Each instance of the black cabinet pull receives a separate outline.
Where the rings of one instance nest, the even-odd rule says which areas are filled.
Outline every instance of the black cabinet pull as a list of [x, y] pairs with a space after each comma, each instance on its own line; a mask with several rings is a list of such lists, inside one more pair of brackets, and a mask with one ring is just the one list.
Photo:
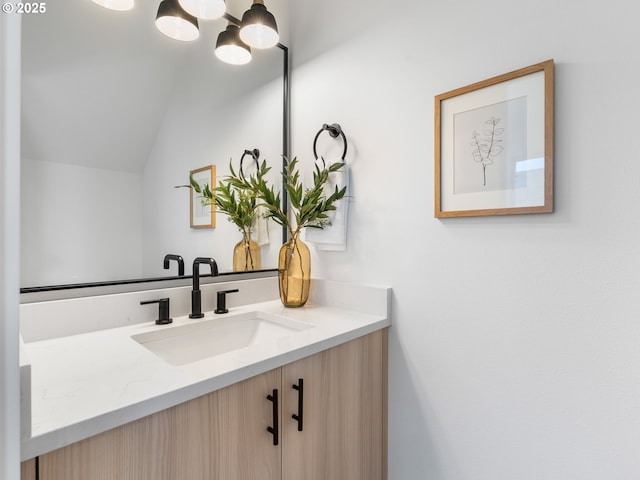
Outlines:
[[273, 426], [267, 427], [267, 431], [273, 435], [273, 445], [277, 446], [279, 442], [279, 431], [278, 422], [279, 424], [278, 415], [278, 390], [274, 389], [271, 395], [267, 395], [267, 399], [273, 403]]
[[298, 414], [292, 414], [292, 418], [298, 422], [298, 431], [303, 431], [303, 388], [304, 388], [303, 384], [303, 380], [301, 377], [298, 381], [298, 384], [293, 384], [292, 387], [293, 389], [298, 391]]

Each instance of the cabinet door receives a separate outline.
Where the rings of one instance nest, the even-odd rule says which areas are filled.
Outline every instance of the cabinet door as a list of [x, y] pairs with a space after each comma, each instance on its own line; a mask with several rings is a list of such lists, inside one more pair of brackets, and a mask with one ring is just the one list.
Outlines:
[[204, 396], [173, 408], [158, 413], [76, 443], [41, 456], [39, 468], [40, 480], [106, 480], [110, 479], [139, 480], [151, 479], [166, 480], [178, 478], [178, 472], [187, 472], [194, 478], [205, 478], [210, 468], [208, 461], [210, 444], [208, 428], [209, 420], [209, 396]]
[[20, 480], [36, 480], [36, 470], [35, 459], [31, 459], [25, 461], [21, 463], [21, 473]]
[[[212, 445], [215, 458], [213, 462], [215, 479], [226, 480], [280, 480], [281, 474], [280, 442], [274, 446], [274, 437], [266, 428], [274, 426], [273, 402], [267, 399], [267, 395], [272, 395], [274, 388], [280, 393], [281, 372], [279, 368], [211, 394], [213, 399], [211, 415], [212, 421]], [[278, 402], [277, 416], [281, 418], [281, 402]]]
[[[386, 351], [387, 333], [383, 330], [358, 339], [283, 367], [283, 445], [282, 458], [283, 480], [321, 480], [332, 479], [365, 480], [382, 480], [386, 478]], [[298, 431], [298, 422], [291, 417], [298, 412], [298, 391], [292, 388], [301, 377], [303, 381], [303, 432]]]
[[280, 479], [280, 448], [273, 446], [266, 428], [271, 424], [272, 406], [265, 396], [280, 384], [280, 370], [278, 369], [226, 388], [41, 456], [39, 466], [40, 480], [175, 480], [179, 479], [200, 480]]

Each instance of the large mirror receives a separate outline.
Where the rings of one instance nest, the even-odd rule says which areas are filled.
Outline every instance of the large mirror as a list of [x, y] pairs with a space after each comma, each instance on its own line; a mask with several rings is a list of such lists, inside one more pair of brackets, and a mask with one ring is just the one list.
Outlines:
[[[153, 278], [179, 275], [176, 263], [166, 271], [162, 261], [167, 253], [184, 257], [186, 275], [191, 275], [191, 263], [198, 255], [216, 258], [220, 272], [231, 272], [233, 246], [242, 239], [238, 229], [218, 212], [214, 228], [190, 228], [190, 189], [174, 187], [188, 184], [190, 171], [215, 164], [218, 180], [227, 174], [230, 160], [237, 169], [243, 151], [259, 148], [260, 158], [272, 166], [273, 181], [278, 181], [282, 157], [286, 152], [287, 109], [286, 46], [254, 51], [251, 63], [243, 66], [227, 65], [212, 54], [217, 36], [227, 25], [224, 19], [200, 22], [200, 38], [194, 42], [179, 42], [161, 35], [154, 23], [159, 1], [137, 1], [133, 11], [114, 12], [86, 0], [59, 0], [47, 3], [47, 14], [22, 16], [22, 109], [21, 288]], [[271, 223], [262, 246], [262, 269], [276, 268], [278, 250], [282, 242], [282, 229]], [[227, 0], [228, 13], [239, 19], [251, 2]], [[278, 0], [266, 3], [282, 27], [285, 23]], [[252, 161], [244, 161], [245, 170], [255, 168]]]

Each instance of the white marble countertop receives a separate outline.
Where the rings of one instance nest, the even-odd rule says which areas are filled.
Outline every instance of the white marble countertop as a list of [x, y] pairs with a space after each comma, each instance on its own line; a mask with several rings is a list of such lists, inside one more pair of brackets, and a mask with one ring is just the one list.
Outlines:
[[[24, 345], [31, 366], [31, 437], [22, 441], [21, 456], [25, 460], [138, 419], [372, 332], [390, 326], [389, 314], [378, 309], [372, 313], [371, 308], [353, 309], [348, 302], [332, 302], [333, 306], [310, 303], [299, 309], [284, 308], [279, 300], [275, 300], [231, 308], [228, 314], [218, 315], [208, 312], [203, 319], [190, 319], [186, 316], [175, 318], [173, 324], [164, 326], [149, 322], [31, 342]], [[157, 330], [173, 328], [196, 322], [211, 321], [254, 311], [266, 312], [314, 326], [268, 343], [258, 344], [180, 366], [171, 365], [134, 340], [130, 336]], [[378, 299], [384, 294], [388, 299], [388, 289], [380, 288], [376, 294]], [[366, 301], [367, 294], [360, 289], [355, 292]]]

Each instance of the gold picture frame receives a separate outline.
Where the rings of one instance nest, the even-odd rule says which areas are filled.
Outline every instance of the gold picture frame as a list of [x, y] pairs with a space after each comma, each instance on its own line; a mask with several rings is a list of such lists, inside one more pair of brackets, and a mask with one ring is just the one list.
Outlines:
[[542, 213], [553, 212], [553, 162], [554, 60], [549, 60], [435, 96], [435, 218]]
[[[215, 204], [207, 205], [202, 204], [203, 194], [199, 193], [193, 188], [191, 188], [190, 203], [190, 224], [191, 228], [199, 229], [206, 228], [215, 228], [216, 224], [215, 210]], [[215, 187], [216, 175], [216, 165], [210, 165], [190, 171], [190, 176], [203, 188], [206, 183], [213, 192]]]

